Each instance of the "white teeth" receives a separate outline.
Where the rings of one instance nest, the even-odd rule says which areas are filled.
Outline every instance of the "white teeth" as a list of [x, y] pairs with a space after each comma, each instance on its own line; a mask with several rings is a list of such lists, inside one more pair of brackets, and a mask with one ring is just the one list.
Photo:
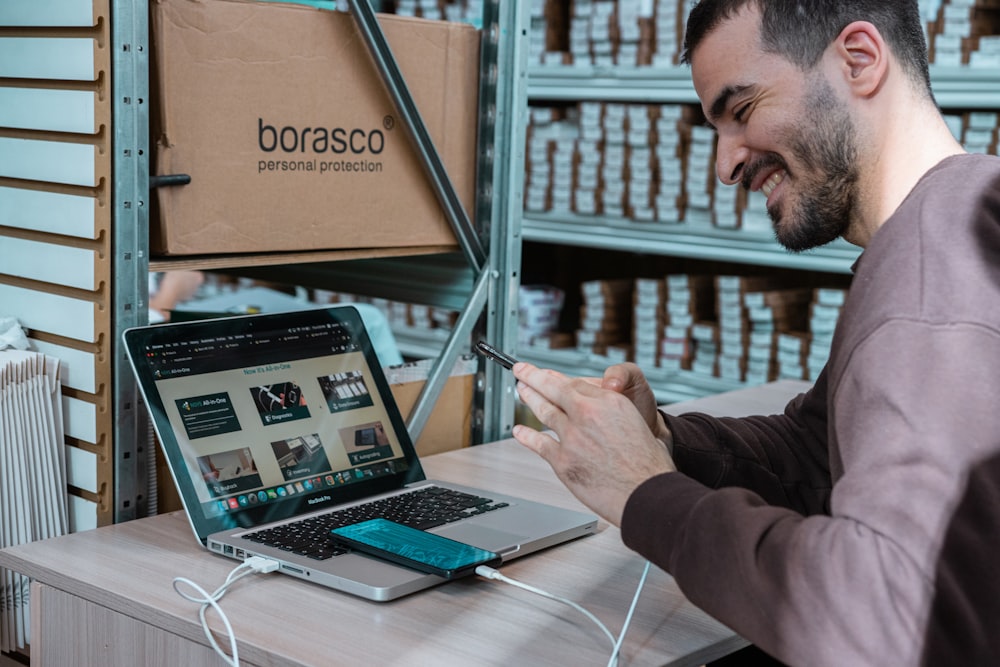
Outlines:
[[761, 187], [761, 191], [767, 196], [769, 197], [775, 188], [784, 180], [785, 172], [779, 171], [774, 174], [769, 178], [765, 182]]

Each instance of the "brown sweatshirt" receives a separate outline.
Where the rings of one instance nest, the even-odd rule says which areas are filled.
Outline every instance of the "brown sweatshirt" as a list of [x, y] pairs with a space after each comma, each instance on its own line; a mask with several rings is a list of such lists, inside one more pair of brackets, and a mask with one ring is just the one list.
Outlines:
[[[622, 518], [624, 543], [670, 573], [693, 602], [780, 660], [795, 665], [920, 665], [934, 605], [971, 577], [936, 578], [943, 542], [973, 467], [1000, 452], [1000, 159], [979, 154], [950, 157], [928, 172], [877, 233], [858, 262], [827, 366], [811, 390], [789, 403], [783, 415], [720, 420], [696, 414], [665, 418], [674, 436], [676, 461], [681, 472], [654, 477], [633, 491]], [[972, 556], [960, 568], [998, 599], [1000, 578], [994, 565]], [[986, 507], [975, 520], [994, 536], [1000, 529], [1000, 507]]]

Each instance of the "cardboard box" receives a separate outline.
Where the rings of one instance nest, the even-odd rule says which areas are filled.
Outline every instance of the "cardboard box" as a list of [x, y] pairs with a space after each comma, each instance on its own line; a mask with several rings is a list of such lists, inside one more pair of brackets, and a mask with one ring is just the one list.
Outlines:
[[[430, 414], [420, 437], [415, 444], [418, 453], [423, 456], [470, 445], [472, 432], [472, 410], [475, 375], [478, 369], [479, 359], [476, 355], [467, 354], [456, 360]], [[404, 420], [408, 418], [436, 359], [424, 359], [384, 368], [389, 385]]]
[[[422, 457], [471, 445], [472, 425], [472, 405], [474, 393], [474, 375], [470, 374], [453, 375], [448, 378], [415, 445], [418, 454]], [[425, 383], [422, 379], [390, 385], [391, 391], [404, 418], [408, 417]]]
[[[362, 248], [456, 245], [455, 238], [425, 175], [404, 125], [350, 15], [297, 5], [241, 0], [152, 0], [153, 81], [151, 122], [156, 175], [190, 174], [190, 185], [156, 188], [149, 244], [153, 253], [175, 255]], [[480, 34], [472, 25], [381, 15], [379, 20], [416, 105], [461, 200], [471, 216], [474, 202]]]

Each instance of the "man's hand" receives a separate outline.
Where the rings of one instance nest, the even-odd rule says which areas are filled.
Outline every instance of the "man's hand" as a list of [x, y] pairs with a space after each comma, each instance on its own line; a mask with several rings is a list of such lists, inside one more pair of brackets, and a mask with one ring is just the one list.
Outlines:
[[652, 433], [667, 446], [672, 456], [673, 450], [673, 443], [672, 436], [665, 423], [662, 415], [659, 411], [653, 391], [640, 368], [633, 363], [625, 363], [608, 367], [605, 372], [600, 387], [617, 392], [629, 398], [636, 407], [648, 425]]
[[[620, 525], [624, 507], [633, 490], [646, 479], [661, 473], [676, 470], [670, 453], [651, 426], [649, 408], [655, 413], [655, 401], [647, 385], [648, 397], [642, 398], [643, 391], [630, 371], [612, 374], [613, 386], [621, 386], [622, 392], [604, 388], [589, 380], [572, 378], [522, 362], [515, 365], [513, 371], [519, 382], [517, 389], [521, 399], [558, 438], [522, 425], [516, 426], [513, 432], [515, 439], [547, 460], [563, 483], [587, 506], [614, 525]], [[642, 400], [645, 416], [627, 395], [630, 391]]]

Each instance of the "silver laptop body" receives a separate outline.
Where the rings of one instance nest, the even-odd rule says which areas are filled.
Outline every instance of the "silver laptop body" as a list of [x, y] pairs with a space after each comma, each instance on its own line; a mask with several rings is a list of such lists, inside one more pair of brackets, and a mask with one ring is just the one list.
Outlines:
[[323, 308], [137, 327], [123, 333], [126, 350], [195, 536], [210, 552], [240, 560], [255, 554], [279, 561], [281, 572], [372, 600], [387, 601], [446, 581], [354, 552], [321, 559], [247, 539], [252, 533], [432, 485], [490, 499], [496, 509], [433, 527], [429, 531], [502, 554], [504, 561], [595, 532], [595, 516], [505, 495], [427, 479], [357, 310], [347, 305]]

